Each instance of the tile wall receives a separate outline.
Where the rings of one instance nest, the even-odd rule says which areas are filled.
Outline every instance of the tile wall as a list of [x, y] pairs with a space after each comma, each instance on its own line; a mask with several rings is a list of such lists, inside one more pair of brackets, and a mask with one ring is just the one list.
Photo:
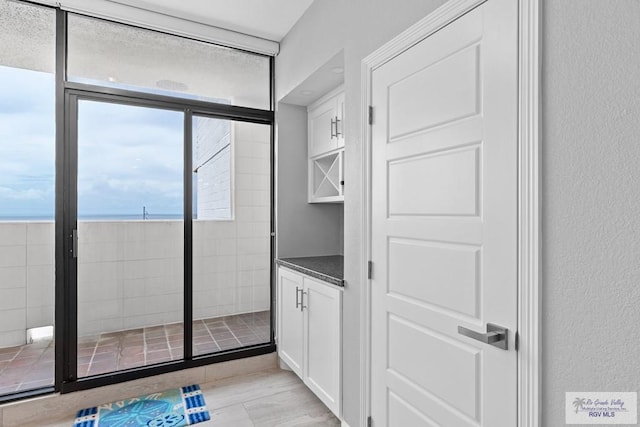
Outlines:
[[[79, 228], [78, 308], [79, 336], [182, 321], [183, 305], [183, 221], [81, 221]], [[194, 241], [194, 319], [200, 319], [269, 309], [270, 291], [270, 130], [268, 126], [244, 123], [233, 123], [233, 219], [226, 221], [193, 221]], [[54, 228], [52, 222], [0, 222], [0, 347], [24, 344], [27, 328], [53, 325], [54, 269]]]
[[233, 155], [232, 172], [233, 176], [232, 185], [234, 191], [232, 221], [195, 221], [193, 230], [194, 236], [194, 318], [199, 319], [231, 314], [268, 310], [270, 293], [270, 127], [262, 125], [236, 122], [232, 124]]
[[27, 222], [2, 222], [0, 226], [0, 347], [24, 344], [28, 328], [53, 324], [53, 290], [54, 232], [53, 223]]

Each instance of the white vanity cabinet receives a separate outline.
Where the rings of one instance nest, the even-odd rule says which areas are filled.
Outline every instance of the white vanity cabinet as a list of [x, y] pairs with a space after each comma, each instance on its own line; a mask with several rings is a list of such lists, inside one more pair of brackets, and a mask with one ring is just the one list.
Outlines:
[[336, 416], [341, 417], [341, 372], [342, 290], [338, 287], [295, 271], [282, 267], [278, 267], [277, 324], [277, 343], [279, 356], [305, 383]]
[[308, 150], [309, 164], [308, 168], [309, 184], [309, 203], [330, 202], [344, 202], [343, 188], [344, 184], [343, 168], [344, 158], [344, 110], [344, 93], [343, 88], [339, 87], [308, 106]]

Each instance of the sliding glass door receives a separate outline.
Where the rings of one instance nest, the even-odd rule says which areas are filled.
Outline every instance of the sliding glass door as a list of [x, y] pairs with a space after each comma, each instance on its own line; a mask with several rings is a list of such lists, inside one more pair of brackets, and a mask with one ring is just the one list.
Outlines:
[[112, 382], [114, 377], [135, 378], [141, 372], [161, 372], [273, 350], [271, 311], [272, 219], [272, 128], [264, 119], [228, 118], [224, 111], [195, 111], [168, 98], [141, 100], [126, 94], [109, 94], [71, 89], [66, 93], [69, 113], [66, 171], [68, 191], [65, 225], [70, 240], [66, 256], [71, 287], [67, 291], [67, 309], [78, 314], [70, 323], [66, 356], [72, 367], [65, 374], [69, 389]]
[[180, 359], [183, 355], [184, 223], [183, 217], [184, 197], [183, 185], [184, 169], [184, 112], [90, 100], [78, 100], [77, 107], [77, 240], [74, 256], [77, 260], [77, 377], [92, 376]]
[[270, 125], [234, 121], [196, 114], [193, 118], [193, 311], [193, 355], [197, 356], [261, 344], [270, 342], [270, 324], [271, 206]]

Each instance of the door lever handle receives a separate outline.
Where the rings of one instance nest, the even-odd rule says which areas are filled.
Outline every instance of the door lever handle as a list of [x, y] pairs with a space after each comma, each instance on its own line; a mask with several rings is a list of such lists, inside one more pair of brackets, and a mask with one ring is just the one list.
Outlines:
[[500, 348], [504, 350], [508, 350], [508, 343], [507, 339], [508, 335], [508, 329], [494, 324], [488, 323], [486, 333], [477, 332], [462, 326], [458, 326], [458, 333], [460, 334], [487, 344]]

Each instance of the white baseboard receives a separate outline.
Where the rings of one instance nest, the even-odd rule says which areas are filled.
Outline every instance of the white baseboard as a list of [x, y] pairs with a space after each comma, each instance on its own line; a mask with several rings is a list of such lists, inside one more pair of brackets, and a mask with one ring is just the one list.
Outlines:
[[280, 369], [289, 371], [293, 371], [282, 359], [278, 357], [278, 361], [279, 367]]
[[349, 425], [343, 420], [341, 420], [341, 427], [349, 427]]

